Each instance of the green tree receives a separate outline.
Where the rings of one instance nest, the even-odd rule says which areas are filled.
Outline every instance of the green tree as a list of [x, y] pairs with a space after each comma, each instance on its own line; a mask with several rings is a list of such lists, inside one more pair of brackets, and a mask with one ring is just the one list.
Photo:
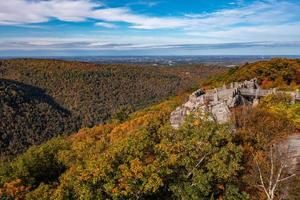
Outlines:
[[181, 199], [215, 199], [219, 198], [228, 199], [246, 199], [247, 195], [239, 191], [237, 178], [238, 173], [241, 169], [241, 160], [243, 153], [242, 148], [233, 142], [234, 135], [231, 125], [219, 125], [214, 122], [206, 120], [200, 122], [195, 122], [196, 118], [191, 117], [181, 129], [177, 131], [168, 128], [162, 129], [160, 134], [162, 138], [161, 143], [157, 145], [161, 156], [163, 158], [162, 162], [167, 166], [170, 171], [170, 176], [169, 187], [175, 197]]

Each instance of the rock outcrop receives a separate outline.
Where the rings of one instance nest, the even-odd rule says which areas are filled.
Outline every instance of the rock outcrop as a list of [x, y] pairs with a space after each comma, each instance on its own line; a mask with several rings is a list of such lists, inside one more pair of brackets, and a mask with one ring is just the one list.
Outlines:
[[299, 174], [300, 172], [300, 135], [298, 134], [290, 136], [289, 136], [287, 141], [286, 142], [287, 146], [288, 144], [288, 157], [290, 162], [289, 165], [291, 166], [289, 170], [290, 170], [290, 173], [295, 173]]
[[223, 87], [212, 90], [207, 91], [200, 89], [194, 92], [189, 96], [189, 100], [181, 106], [171, 113], [170, 121], [173, 128], [178, 128], [182, 125], [185, 120], [186, 116], [192, 113], [211, 113], [212, 119], [219, 123], [225, 123], [229, 121], [231, 116], [230, 109], [242, 105], [256, 105], [261, 97], [274, 93], [288, 93], [293, 97], [293, 101], [300, 101], [300, 96], [299, 91], [293, 92], [288, 92], [278, 91], [274, 88], [275, 89], [261, 89], [258, 84], [256, 79], [252, 79], [252, 80], [239, 83], [237, 82], [232, 83], [228, 86], [224, 85]]

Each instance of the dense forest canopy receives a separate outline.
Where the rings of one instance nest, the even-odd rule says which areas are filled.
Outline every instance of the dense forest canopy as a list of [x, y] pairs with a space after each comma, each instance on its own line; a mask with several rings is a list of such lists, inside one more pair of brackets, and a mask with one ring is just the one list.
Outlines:
[[[108, 123], [90, 128], [84, 128], [72, 135], [53, 138], [41, 145], [32, 147], [9, 162], [1, 163], [0, 168], [0, 196], [4, 199], [43, 199], [47, 200], [58, 199], [224, 199], [228, 200], [267, 199], [266, 193], [262, 188], [260, 177], [264, 179], [266, 184], [276, 182], [275, 178], [280, 170], [277, 161], [282, 161], [286, 157], [271, 154], [273, 147], [285, 141], [287, 137], [300, 133], [300, 103], [292, 104], [289, 95], [270, 95], [263, 98], [257, 107], [239, 107], [232, 110], [233, 116], [231, 122], [221, 125], [209, 120], [209, 116], [200, 118], [193, 114], [189, 116], [183, 126], [176, 131], [169, 125], [170, 113], [187, 98], [185, 94], [180, 95], [130, 114], [120, 115], [123, 120], [114, 120]], [[299, 199], [300, 176], [293, 176], [287, 181], [282, 181], [274, 190], [274, 199], [285, 199], [294, 200]], [[277, 60], [279, 68], [274, 73], [287, 70], [282, 63], [290, 62], [294, 63], [298, 60]], [[214, 79], [227, 82], [226, 77], [231, 77], [231, 71]], [[294, 83], [296, 88], [300, 86], [298, 76], [291, 76]], [[282, 175], [290, 176], [288, 169], [283, 169]], [[270, 168], [270, 157], [275, 163], [274, 168]], [[269, 79], [270, 74], [265, 77], [260, 76], [261, 80]], [[264, 61], [262, 66], [270, 64]], [[275, 174], [270, 176], [270, 170]]]
[[91, 126], [105, 122], [121, 105], [130, 105], [137, 109], [141, 108], [175, 94], [179, 91], [183, 91], [190, 88], [198, 83], [201, 77], [206, 77], [221, 69], [220, 68], [211, 66], [207, 67], [202, 66], [198, 67], [186, 67], [183, 69], [179, 67], [172, 68], [162, 67], [147, 67], [124, 65], [100, 65], [88, 63], [59, 61], [57, 60], [42, 60], [18, 59], [16, 60], [6, 60], [0, 62], [0, 74], [2, 78], [18, 81], [22, 83], [31, 85], [41, 88], [59, 104], [74, 114], [80, 116], [81, 124], [82, 127]]
[[39, 144], [61, 133], [69, 133], [74, 132], [79, 128], [79, 124], [75, 121], [77, 120], [71, 116], [71, 113], [59, 105], [49, 96], [44, 93], [44, 91], [36, 87], [9, 80], [0, 79], [0, 132], [1, 136], [0, 143], [0, 156], [2, 157], [8, 154], [15, 154], [22, 151], [32, 144]]
[[205, 85], [211, 87], [215, 86], [219, 86], [225, 83], [237, 82], [245, 80], [249, 80], [255, 78], [257, 78], [259, 82], [263, 88], [271, 88], [276, 87], [280, 89], [297, 89], [300, 83], [300, 59], [292, 59], [274, 58], [268, 61], [260, 61], [253, 63], [247, 63], [241, 66], [238, 66], [229, 70], [229, 72], [224, 72], [224, 74], [220, 76], [216, 76], [211, 78], [206, 81]]
[[72, 133], [83, 127], [91, 127], [105, 122], [113, 117], [122, 120], [131, 112], [139, 109], [191, 88], [199, 83], [200, 79], [224, 69], [218, 67], [208, 66], [164, 67], [151, 67], [124, 65], [103, 65], [79, 62], [71, 62], [55, 60], [22, 59], [0, 60], [0, 113], [1, 117], [0, 128], [0, 145], [1, 155], [17, 154], [33, 144], [39, 144], [54, 136]]

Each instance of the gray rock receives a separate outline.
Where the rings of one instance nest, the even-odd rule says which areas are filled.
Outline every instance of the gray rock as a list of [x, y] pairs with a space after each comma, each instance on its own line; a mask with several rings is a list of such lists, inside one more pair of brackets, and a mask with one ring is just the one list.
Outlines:
[[214, 117], [215, 121], [216, 121], [221, 124], [228, 122], [230, 119], [231, 115], [230, 111], [228, 107], [225, 103], [219, 103], [217, 104], [213, 106], [212, 105], [211, 111]]
[[249, 105], [249, 104], [254, 106], [258, 104], [260, 98], [269, 94], [278, 93], [287, 93], [293, 96], [293, 101], [300, 101], [300, 96], [299, 91], [293, 92], [288, 92], [278, 91], [275, 89], [265, 90], [260, 88], [257, 82], [257, 79], [252, 79], [252, 80], [239, 83], [235, 82], [230, 84], [229, 87], [225, 86], [212, 90], [206, 91], [199, 89], [191, 94], [188, 101], [171, 113], [170, 121], [173, 128], [179, 128], [184, 122], [187, 115], [194, 113], [200, 110], [202, 112], [210, 112], [213, 116], [214, 120], [219, 123], [227, 123], [230, 119], [230, 108], [232, 108], [243, 105]]

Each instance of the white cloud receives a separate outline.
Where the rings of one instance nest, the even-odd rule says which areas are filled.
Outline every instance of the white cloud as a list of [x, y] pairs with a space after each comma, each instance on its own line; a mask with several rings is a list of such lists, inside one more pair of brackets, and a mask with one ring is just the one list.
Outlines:
[[168, 40], [163, 43], [153, 42], [140, 43], [122, 42], [113, 42], [101, 41], [93, 39], [79, 39], [81, 38], [65, 39], [50, 38], [40, 39], [35, 39], [31, 38], [26, 40], [8, 41], [0, 41], [0, 51], [3, 50], [42, 50], [40, 51], [47, 50], [56, 50], [60, 51], [73, 50], [101, 51], [102, 50], [108, 51], [113, 50], [121, 51], [128, 50], [144, 50], [167, 49], [195, 50], [224, 49], [245, 49], [254, 47], [259, 48], [274, 48], [281, 47], [285, 48], [289, 47], [294, 48], [300, 48], [300, 41], [296, 42], [295, 41], [291, 42], [245, 42], [227, 43], [209, 44], [189, 43], [187, 40], [187, 43], [177, 43], [171, 44]]
[[263, 25], [244, 27], [235, 27], [228, 29], [223, 30], [219, 30], [197, 31], [198, 30], [188, 32], [187, 34], [192, 37], [205, 38], [209, 42], [220, 42], [224, 41], [229, 42], [260, 41], [300, 41], [300, 23], [289, 23], [291, 24], [273, 25]]
[[171, 28], [182, 27], [186, 25], [185, 20], [178, 18], [168, 18], [150, 17], [142, 15], [133, 14], [129, 9], [124, 7], [118, 8], [104, 8], [103, 4], [94, 2], [90, 0], [56, 0], [40, 1], [18, 0], [11, 0], [9, 1], [0, 1], [0, 24], [5, 25], [12, 25], [36, 23], [40, 23], [49, 21], [53, 18], [63, 21], [79, 22], [88, 20], [90, 18], [103, 21], [112, 22], [123, 22], [131, 24], [132, 28], [148, 29], [165, 28]]
[[54, 18], [63, 21], [71, 21], [76, 22], [85, 21], [93, 9], [98, 8], [102, 6], [102, 4], [93, 2], [89, 0], [58, 0], [40, 1], [18, 0], [12, 0], [8, 1], [0, 1], [0, 24], [5, 24], [9, 25], [22, 24], [37, 23], [46, 22]]
[[[171, 31], [165, 32], [160, 35], [151, 35], [151, 30], [147, 37], [138, 34], [126, 35], [126, 37], [120, 37], [120, 34], [114, 37], [110, 36], [112, 31], [101, 38], [83, 40], [79, 38], [72, 38], [68, 40], [58, 42], [52, 38], [47, 40], [46, 39], [32, 38], [37, 43], [33, 44], [29, 42], [22, 43], [22, 38], [15, 39], [16, 43], [11, 42], [4, 39], [0, 39], [2, 48], [9, 48], [9, 44], [15, 48], [61, 48], [65, 46], [80, 48], [103, 48], [109, 46], [126, 48], [141, 47], [175, 45], [198, 44], [210, 44], [219, 43], [273, 41], [300, 41], [300, 4], [283, 1], [272, 0], [266, 1], [258, 1], [247, 5], [241, 0], [236, 2], [239, 6], [233, 9], [225, 9], [209, 13], [188, 13], [181, 16], [171, 16], [167, 17], [149, 16], [141, 14], [137, 14], [127, 7], [110, 8], [101, 3], [90, 0], [6, 0], [0, 0], [0, 25], [14, 25], [31, 26], [36, 23], [47, 22], [53, 19], [57, 19], [63, 21], [79, 22], [91, 20], [96, 21], [95, 25], [111, 29], [116, 28], [118, 23], [127, 23], [129, 28], [134, 29], [174, 29]], [[116, 41], [122, 41], [117, 45], [111, 45]], [[173, 32], [177, 32], [177, 35], [171, 36]], [[48, 41], [52, 45], [45, 45]]]
[[236, 26], [240, 27], [245, 26], [266, 25], [275, 24], [281, 24], [295, 19], [299, 20], [300, 16], [298, 12], [300, 8], [299, 5], [287, 2], [270, 1], [268, 2], [257, 2], [250, 5], [244, 7], [240, 7], [233, 9], [226, 9], [211, 13], [205, 14], [186, 14], [186, 17], [193, 19], [196, 24], [203, 25], [204, 29], [211, 28], [232, 28], [229, 26]]
[[108, 22], [123, 22], [128, 23], [131, 28], [142, 29], [151, 29], [174, 28], [193, 29], [204, 30], [216, 28], [224, 28], [235, 25], [243, 26], [242, 23], [249, 25], [282, 23], [299, 17], [299, 13], [300, 6], [296, 4], [287, 2], [273, 0], [265, 2], [256, 2], [247, 6], [241, 7], [234, 9], [226, 9], [207, 14], [199, 13], [186, 14], [185, 16], [162, 17], [148, 16], [139, 14], [135, 14], [129, 9], [124, 7], [116, 8], [109, 8], [105, 7], [100, 3], [96, 3], [90, 0], [56, 0], [40, 1], [18, 0], [11, 0], [9, 1], [0, 1], [0, 24], [11, 25], [37, 23], [50, 21], [53, 18], [63, 21], [69, 21], [76, 22], [85, 21], [90, 18]]
[[112, 23], [102, 22], [98, 22], [94, 24], [97, 26], [98, 26], [106, 28], [117, 28], [117, 25], [116, 25]]
[[129, 6], [140, 5], [148, 7], [152, 7], [156, 6], [162, 2], [158, 1], [154, 1], [148, 0], [149, 1], [140, 0], [138, 1], [134, 1], [126, 4], [126, 6]]

